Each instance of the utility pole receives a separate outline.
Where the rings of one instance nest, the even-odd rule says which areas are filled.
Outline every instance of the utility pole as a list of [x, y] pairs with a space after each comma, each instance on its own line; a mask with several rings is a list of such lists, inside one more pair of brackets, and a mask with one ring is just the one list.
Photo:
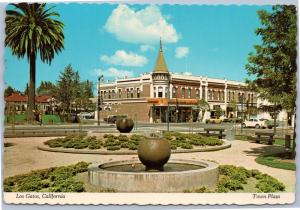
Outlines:
[[98, 77], [98, 99], [97, 108], [98, 112], [97, 113], [98, 127], [100, 127], [100, 112], [101, 106], [100, 108], [101, 103], [101, 99], [100, 88], [100, 80], [103, 79], [103, 75], [99, 76]]

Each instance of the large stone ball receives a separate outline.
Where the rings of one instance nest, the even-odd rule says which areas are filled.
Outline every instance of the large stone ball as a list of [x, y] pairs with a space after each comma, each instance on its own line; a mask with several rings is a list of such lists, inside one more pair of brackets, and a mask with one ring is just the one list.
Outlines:
[[139, 159], [146, 167], [146, 171], [152, 171], [150, 170], [157, 171], [163, 171], [163, 166], [169, 159], [171, 154], [171, 150], [169, 141], [167, 139], [159, 138], [146, 138], [141, 141], [138, 148], [138, 155]]
[[131, 132], [132, 128], [133, 130], [134, 124], [134, 123], [132, 119], [128, 118], [124, 118], [122, 119], [118, 119], [116, 122], [116, 126], [119, 131], [119, 132], [123, 133], [127, 133]]

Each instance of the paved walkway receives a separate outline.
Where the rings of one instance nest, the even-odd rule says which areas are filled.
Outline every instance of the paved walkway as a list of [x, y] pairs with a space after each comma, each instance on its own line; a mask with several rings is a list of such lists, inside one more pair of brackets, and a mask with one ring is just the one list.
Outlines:
[[[29, 138], [11, 138], [5, 139], [5, 142], [15, 143], [14, 146], [4, 148], [4, 177], [6, 177], [29, 172], [33, 170], [66, 165], [74, 164], [80, 161], [91, 162], [97, 162], [101, 161], [131, 159], [137, 155], [105, 155], [83, 154], [79, 154], [59, 153], [42, 151], [37, 149], [37, 146], [41, 144], [45, 141], [54, 137], [31, 137]], [[255, 159], [258, 155], [262, 154], [279, 152], [285, 149], [282, 147], [265, 145], [235, 140], [237, 141], [232, 141], [232, 147], [228, 149], [212, 152], [187, 153], [177, 154], [173, 154], [172, 157], [181, 158], [200, 160], [201, 159], [217, 161], [220, 164], [230, 164], [238, 166], [242, 166], [248, 169], [255, 169], [273, 176], [285, 184], [288, 192], [294, 192], [295, 188], [296, 176], [294, 171], [273, 168], [255, 163]]]

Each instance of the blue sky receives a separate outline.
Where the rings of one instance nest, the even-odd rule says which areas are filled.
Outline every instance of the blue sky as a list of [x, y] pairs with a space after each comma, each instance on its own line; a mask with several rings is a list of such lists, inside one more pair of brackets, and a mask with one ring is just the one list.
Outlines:
[[[255, 35], [254, 30], [261, 25], [257, 15], [257, 10], [264, 9], [270, 10], [271, 6], [208, 6], [154, 5], [128, 5], [106, 4], [56, 4], [55, 10], [61, 15], [60, 19], [65, 25], [64, 29], [65, 39], [65, 49], [55, 57], [50, 65], [42, 63], [38, 58], [37, 63], [37, 72], [36, 77], [37, 87], [41, 81], [57, 81], [60, 73], [70, 63], [74, 69], [79, 71], [82, 81], [87, 79], [96, 83], [98, 74], [104, 74], [105, 80], [112, 80], [117, 77], [132, 76], [137, 76], [142, 73], [152, 71], [156, 60], [159, 46], [159, 37], [162, 37], [165, 56], [170, 72], [183, 72], [187, 74], [200, 75], [218, 78], [226, 78], [232, 80], [244, 81], [248, 74], [244, 67], [247, 61], [247, 56], [253, 49], [253, 45], [260, 42], [260, 38]], [[10, 48], [5, 48], [6, 66], [4, 75], [6, 84], [23, 91], [29, 79], [29, 65], [26, 57], [19, 60], [11, 54]]]

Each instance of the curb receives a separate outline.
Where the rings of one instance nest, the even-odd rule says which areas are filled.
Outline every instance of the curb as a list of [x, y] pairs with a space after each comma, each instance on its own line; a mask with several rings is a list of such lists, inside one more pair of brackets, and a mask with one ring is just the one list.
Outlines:
[[[91, 154], [110, 155], [132, 155], [137, 154], [137, 150], [129, 151], [106, 151], [78, 149], [70, 149], [56, 148], [52, 148], [45, 146], [38, 146], [37, 148], [40, 150], [44, 151], [53, 152], [70, 153], [79, 154]], [[231, 143], [229, 141], [225, 140], [223, 140], [225, 144], [218, 146], [206, 147], [194, 149], [184, 149], [172, 150], [172, 153], [187, 153], [202, 152], [206, 152], [222, 150], [231, 147]]]

